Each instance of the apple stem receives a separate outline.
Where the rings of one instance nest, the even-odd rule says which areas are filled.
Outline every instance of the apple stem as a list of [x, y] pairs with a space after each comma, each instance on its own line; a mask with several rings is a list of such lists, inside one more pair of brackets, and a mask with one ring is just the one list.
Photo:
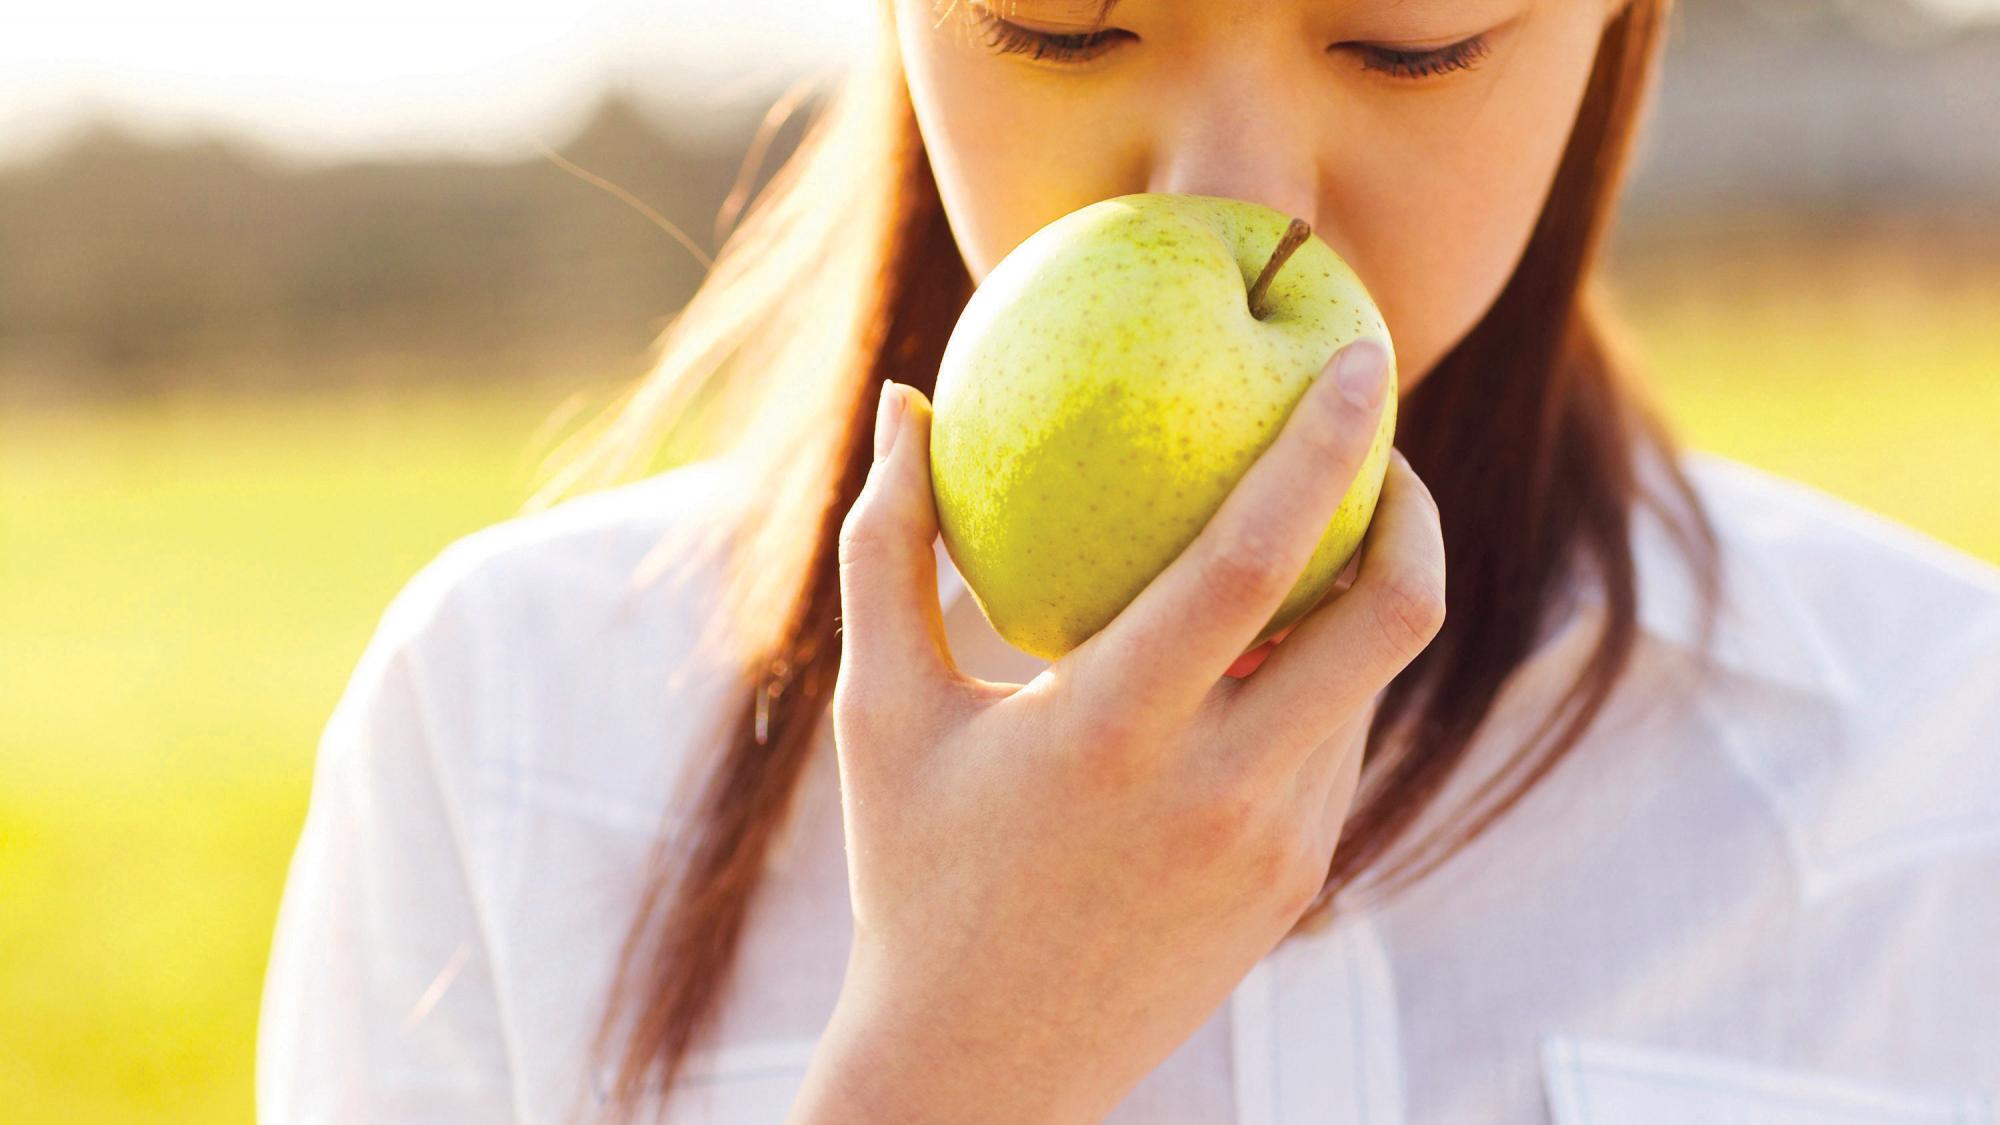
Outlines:
[[1276, 273], [1288, 259], [1312, 235], [1311, 226], [1303, 220], [1293, 217], [1270, 257], [1248, 292], [1248, 306], [1253, 317], [1261, 321], [1266, 314], [1261, 304]]

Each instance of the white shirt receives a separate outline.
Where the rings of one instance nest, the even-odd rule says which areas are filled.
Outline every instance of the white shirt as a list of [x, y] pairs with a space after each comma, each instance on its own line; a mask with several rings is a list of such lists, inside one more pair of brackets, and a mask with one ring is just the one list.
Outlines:
[[[1733, 593], [1711, 679], [1689, 698], [1665, 690], [1696, 665], [1688, 580], [1655, 518], [1635, 512], [1643, 637], [1613, 702], [1569, 759], [1485, 837], [1407, 895], [1280, 946], [1106, 1120], [1127, 1125], [1898, 1123], [1993, 1123], [2000, 1089], [2000, 571], [1826, 495], [1707, 454], [1686, 462], [1720, 529]], [[720, 462], [703, 462], [478, 531], [446, 549], [392, 602], [326, 729], [269, 965], [258, 1048], [258, 1108], [266, 1123], [558, 1121], [592, 1105], [607, 1076], [585, 1062], [613, 966], [681, 765], [711, 752], [724, 668], [689, 656], [712, 574], [675, 588], [648, 552], [674, 521], [726, 518], [741, 482]], [[832, 742], [825, 723], [786, 839], [772, 863], [715, 1045], [699, 1052], [670, 1105], [672, 1122], [781, 1122], [840, 989], [851, 929]], [[1602, 602], [1584, 585], [1563, 624], [1516, 674], [1442, 809], [1512, 748], [1574, 674]], [[1045, 665], [997, 639], [939, 547], [940, 587], [955, 655], [975, 675], [1024, 681]]]

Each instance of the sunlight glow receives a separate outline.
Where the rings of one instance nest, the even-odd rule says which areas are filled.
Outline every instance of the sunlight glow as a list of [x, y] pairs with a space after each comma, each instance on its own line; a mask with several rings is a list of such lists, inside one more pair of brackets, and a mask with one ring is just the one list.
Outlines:
[[10, 18], [0, 41], [0, 159], [37, 147], [96, 108], [163, 134], [210, 126], [253, 132], [294, 151], [442, 149], [497, 156], [532, 151], [531, 129], [580, 110], [609, 82], [663, 96], [723, 101], [770, 94], [804, 66], [856, 49], [872, 29], [873, 5], [862, 0], [826, 3], [784, 0], [423, 0], [175, 0], [76, 0], [50, 12]]

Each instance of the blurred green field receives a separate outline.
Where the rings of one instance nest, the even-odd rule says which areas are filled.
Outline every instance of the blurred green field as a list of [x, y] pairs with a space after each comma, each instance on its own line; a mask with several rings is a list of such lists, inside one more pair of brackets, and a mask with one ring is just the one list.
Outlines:
[[291, 841], [301, 823], [315, 738], [388, 597], [447, 540], [511, 513], [525, 494], [527, 441], [563, 395], [511, 386], [487, 390], [355, 391], [280, 402], [183, 401], [15, 412], [0, 420], [0, 863], [0, 1104], [8, 1121], [249, 1121], [251, 1048], [262, 965]]
[[[453, 537], [512, 513], [530, 481], [529, 439], [564, 393], [510, 386], [348, 391], [277, 401], [178, 399], [108, 408], [42, 407], [0, 417], [0, 1104], [13, 1122], [227, 1122], [251, 1120], [252, 1041], [263, 965], [286, 862], [303, 814], [315, 738], [384, 605], [411, 573]], [[1997, 562], [2000, 548], [2000, 339], [1989, 300], [1926, 299], [1872, 318], [1836, 303], [1658, 302], [1641, 321], [1641, 342], [1661, 372], [1661, 395], [1696, 443], [1817, 484]]]

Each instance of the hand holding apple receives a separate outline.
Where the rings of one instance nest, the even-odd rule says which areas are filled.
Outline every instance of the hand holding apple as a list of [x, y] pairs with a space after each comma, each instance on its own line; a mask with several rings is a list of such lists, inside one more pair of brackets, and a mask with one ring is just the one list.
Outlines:
[[855, 933], [841, 995], [792, 1110], [792, 1125], [878, 1120], [1099, 1121], [1210, 1014], [1320, 893], [1355, 790], [1378, 693], [1428, 644], [1443, 620], [1444, 554], [1436, 513], [1409, 464], [1392, 452], [1366, 547], [1347, 590], [1304, 618], [1252, 677], [1223, 675], [1270, 619], [1307, 563], [1376, 435], [1389, 381], [1385, 352], [1365, 339], [1342, 349], [1327, 378], [1313, 378], [1276, 435], [1188, 546], [1111, 623], [1022, 685], [968, 677], [951, 661], [937, 606], [929, 408], [921, 393], [897, 383], [884, 388], [876, 463], [840, 531], [841, 662], [831, 704]]

